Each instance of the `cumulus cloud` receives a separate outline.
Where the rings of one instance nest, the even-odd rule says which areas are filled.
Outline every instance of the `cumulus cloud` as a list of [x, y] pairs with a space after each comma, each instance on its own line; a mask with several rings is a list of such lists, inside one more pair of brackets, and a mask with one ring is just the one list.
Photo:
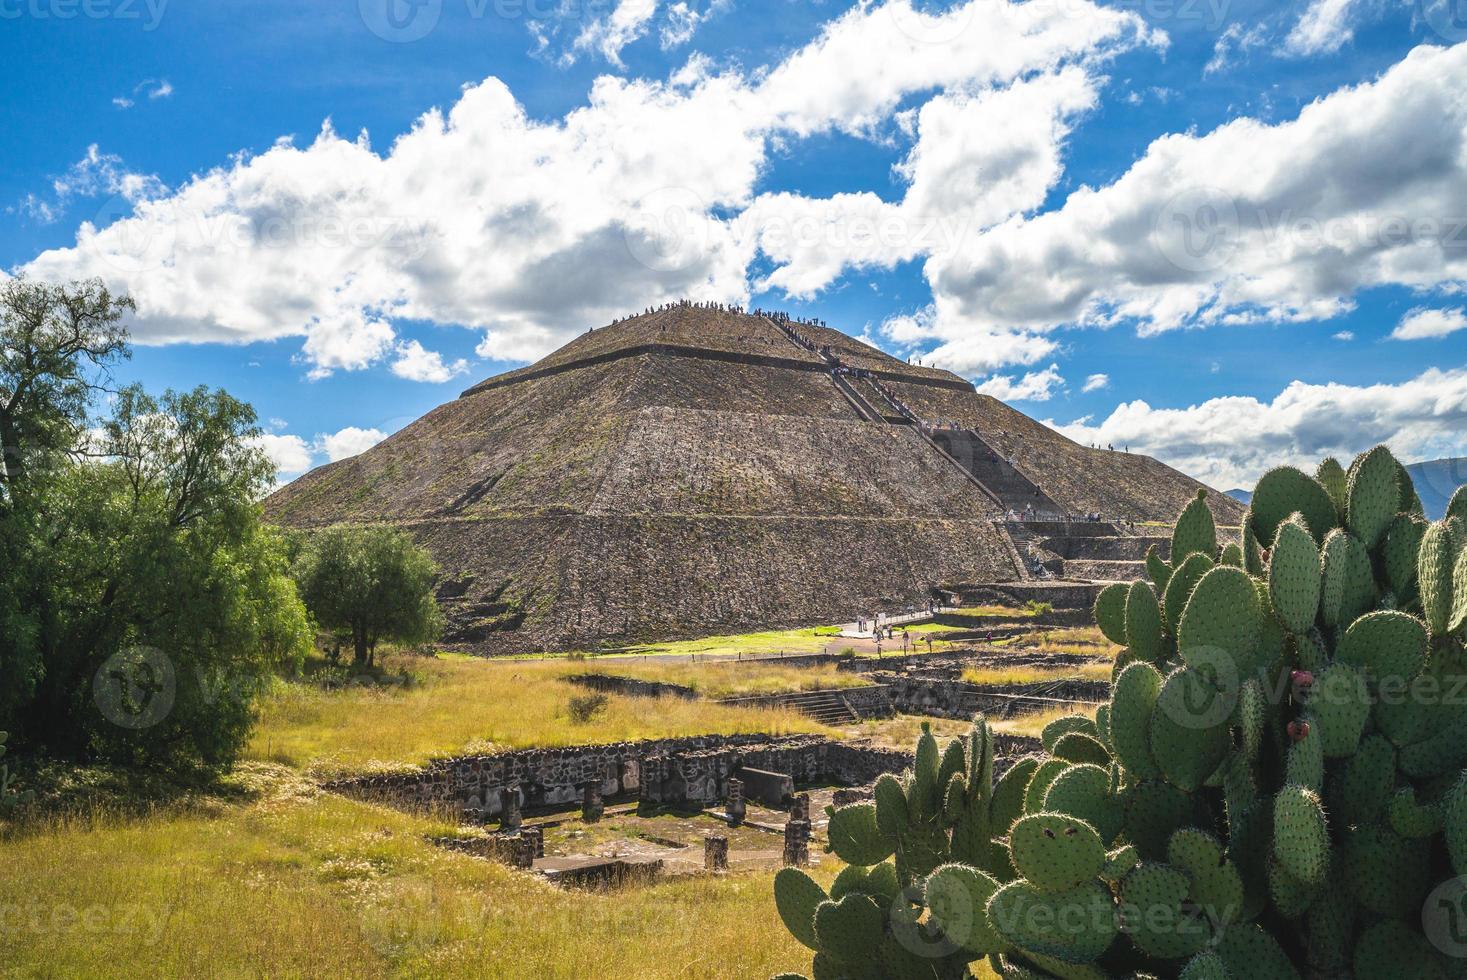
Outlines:
[[1102, 373], [1097, 373], [1088, 376], [1082, 387], [1082, 392], [1087, 393], [1109, 388], [1111, 381], [1109, 375]]
[[705, 22], [732, 6], [732, 0], [710, 0], [702, 10], [684, 0], [679, 0], [668, 7], [665, 21], [659, 33], [660, 43], [663, 50], [670, 50], [687, 43]]
[[1047, 368], [1041, 371], [1027, 373], [1018, 379], [1010, 375], [996, 375], [977, 385], [979, 393], [990, 395], [1003, 401], [1027, 401], [1042, 402], [1050, 400], [1056, 388], [1063, 388], [1064, 382], [1057, 364], [1052, 364]]
[[1300, 56], [1308, 56], [1335, 52], [1353, 38], [1357, 19], [1369, 4], [1368, 0], [1313, 0], [1284, 41], [1284, 49], [1287, 53]]
[[1376, 81], [1337, 91], [1306, 107], [1295, 120], [1272, 125], [1241, 117], [1206, 135], [1178, 134], [1158, 138], [1130, 170], [1108, 187], [1078, 189], [1058, 210], [1007, 220], [945, 261], [927, 263], [938, 305], [950, 315], [992, 328], [1029, 329], [1136, 322], [1144, 334], [1183, 326], [1325, 319], [1351, 309], [1356, 291], [1386, 284], [1418, 290], [1459, 289], [1467, 280], [1467, 236], [1459, 192], [1467, 177], [1467, 43], [1453, 48], [1420, 47]]
[[375, 428], [361, 428], [348, 426], [332, 434], [321, 434], [316, 437], [314, 448], [317, 453], [324, 454], [328, 462], [334, 462], [357, 455], [371, 448], [387, 437], [387, 433]]
[[609, 14], [589, 20], [574, 40], [565, 60], [572, 61], [576, 52], [595, 51], [613, 65], [622, 66], [621, 50], [645, 35], [657, 9], [657, 0], [620, 0]]
[[[758, 73], [694, 62], [665, 81], [600, 76], [582, 106], [555, 120], [533, 120], [498, 78], [467, 87], [447, 111], [431, 110], [385, 150], [325, 127], [304, 146], [286, 138], [258, 155], [241, 154], [164, 195], [142, 194], [123, 218], [82, 222], [74, 245], [41, 253], [23, 271], [54, 281], [98, 274], [139, 303], [129, 327], [138, 344], [257, 341], [303, 336], [302, 358], [314, 376], [386, 363], [398, 349], [392, 322], [409, 318], [482, 331], [481, 357], [530, 360], [629, 309], [676, 297], [742, 303], [751, 293], [746, 273], [760, 246], [760, 223], [746, 216], [772, 146], [835, 130], [871, 137], [907, 98], [936, 92], [941, 101], [920, 121], [932, 135], [908, 161], [909, 197], [926, 213], [951, 200], [942, 180], [966, 163], [987, 166], [988, 179], [962, 184], [987, 196], [970, 206], [976, 223], [1000, 220], [1005, 211], [987, 184], [1003, 184], [1018, 208], [1032, 205], [1055, 178], [1057, 128], [1094, 93], [1087, 66], [1135, 45], [1165, 43], [1136, 16], [1080, 0], [1062, 5], [971, 0], [936, 15], [913, 9], [909, 0], [855, 6], [778, 65]], [[1026, 93], [1060, 89], [1055, 110], [1032, 121], [989, 90], [1020, 80]], [[789, 289], [809, 289], [823, 277], [823, 260], [790, 253]], [[938, 331], [928, 338], [956, 351], [979, 335]], [[1013, 139], [975, 128], [985, 119], [1015, 126]], [[1044, 343], [1026, 339], [1026, 356], [1041, 357]], [[977, 368], [985, 358], [963, 354]]]
[[313, 465], [313, 456], [310, 448], [300, 436], [276, 433], [263, 433], [257, 437], [257, 442], [277, 468], [277, 480], [303, 473]]
[[1441, 309], [1417, 308], [1408, 312], [1389, 336], [1395, 340], [1414, 340], [1439, 338], [1467, 328], [1467, 312], [1462, 309]]
[[1269, 467], [1286, 463], [1312, 467], [1321, 457], [1334, 454], [1345, 460], [1375, 444], [1387, 443], [1399, 457], [1409, 460], [1467, 455], [1467, 369], [1431, 369], [1403, 383], [1357, 386], [1293, 382], [1269, 403], [1245, 396], [1218, 397], [1183, 409], [1159, 409], [1141, 400], [1121, 404], [1101, 423], [1049, 424], [1078, 442], [1129, 445], [1133, 451], [1148, 453], [1215, 487], [1251, 486]]
[[51, 195], [44, 197], [31, 193], [20, 202], [20, 210], [41, 223], [48, 224], [58, 221], [74, 200], [103, 196], [111, 197], [102, 210], [117, 216], [123, 210], [164, 195], [169, 190], [157, 176], [130, 171], [119, 155], [102, 152], [96, 143], [88, 147], [85, 155], [62, 174], [51, 179]]
[[1344, 330], [1346, 331], [1339, 331], [1332, 335], [1332, 339], [1342, 342], [1350, 342], [1355, 339], [1355, 335], [1353, 331]]
[[467, 372], [469, 366], [467, 360], [459, 359], [449, 364], [445, 363], [440, 353], [425, 349], [416, 339], [397, 345], [396, 358], [391, 367], [392, 373], [408, 380], [433, 383], [442, 383]]

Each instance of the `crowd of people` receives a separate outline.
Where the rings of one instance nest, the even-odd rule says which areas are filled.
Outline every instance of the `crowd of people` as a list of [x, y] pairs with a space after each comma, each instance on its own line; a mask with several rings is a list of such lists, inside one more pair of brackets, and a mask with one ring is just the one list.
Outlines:
[[795, 324], [825, 328], [827, 323], [821, 319], [796, 317], [786, 312], [767, 310], [760, 308], [749, 310], [740, 305], [706, 301], [699, 302], [683, 299], [675, 302], [649, 306], [639, 313], [635, 313], [613, 319], [610, 324], [615, 325], [640, 317], [677, 309], [695, 309], [739, 315], [748, 315], [764, 318], [779, 324]]

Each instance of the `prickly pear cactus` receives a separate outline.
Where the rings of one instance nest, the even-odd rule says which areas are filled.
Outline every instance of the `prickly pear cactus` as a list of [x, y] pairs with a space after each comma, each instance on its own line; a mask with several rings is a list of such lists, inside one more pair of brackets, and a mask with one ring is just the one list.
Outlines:
[[913, 773], [877, 783], [875, 803], [833, 811], [830, 836], [835, 855], [858, 867], [841, 872], [828, 895], [801, 871], [782, 871], [776, 885], [779, 910], [795, 937], [815, 951], [815, 978], [967, 978], [980, 958], [1002, 978], [1077, 980], [1142, 977], [1200, 980], [1358, 980], [1467, 977], [1467, 960], [1431, 924], [1430, 896], [1467, 871], [1467, 526], [1467, 492], [1457, 495], [1447, 521], [1427, 525], [1404, 468], [1382, 446], [1344, 467], [1331, 458], [1313, 474], [1283, 466], [1262, 477], [1238, 537], [1227, 542], [1199, 497], [1178, 520], [1169, 560], [1147, 555], [1147, 581], [1109, 586], [1098, 597], [1094, 615], [1103, 634], [1126, 649], [1117, 657], [1110, 700], [1092, 715], [1061, 719], [1045, 728], [1042, 751], [1016, 761], [992, 783], [992, 738], [981, 718], [970, 737], [943, 750], [924, 732]]

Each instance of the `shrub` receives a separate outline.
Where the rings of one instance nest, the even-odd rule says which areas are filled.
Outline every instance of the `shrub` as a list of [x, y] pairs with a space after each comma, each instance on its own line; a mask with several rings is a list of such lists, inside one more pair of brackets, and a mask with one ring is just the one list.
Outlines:
[[1220, 548], [1210, 510], [1200, 493], [1174, 526], [1171, 561], [1149, 560], [1150, 580], [1106, 588], [1094, 608], [1102, 632], [1127, 648], [1117, 657], [1111, 699], [1092, 714], [1061, 717], [1044, 727], [1041, 752], [1018, 760], [993, 781], [993, 737], [981, 717], [968, 737], [942, 746], [924, 729], [910, 773], [877, 781], [874, 802], [830, 810], [830, 847], [847, 864], [827, 892], [797, 868], [783, 869], [775, 880], [776, 907], [792, 934], [815, 952], [815, 976], [968, 977], [970, 963], [984, 957], [1003, 978], [1142, 976], [1276, 980], [1341, 976], [1387, 980], [1458, 975], [1449, 956], [1467, 870], [1467, 713], [1451, 694], [1467, 683], [1467, 553], [1461, 538], [1467, 491], [1448, 520], [1427, 526], [1409, 477], [1383, 447], [1344, 467], [1327, 460], [1314, 477], [1292, 468], [1274, 470], [1260, 480], [1239, 540]]
[[572, 721], [578, 724], [586, 724], [607, 707], [608, 699], [604, 693], [585, 694], [571, 697], [568, 703], [568, 712]]
[[[18, 806], [31, 801], [35, 795], [30, 791], [20, 792], [15, 789], [16, 780], [9, 771], [8, 764], [0, 764], [0, 817], [3, 817]], [[8, 733], [0, 731], [0, 758], [5, 757]]]

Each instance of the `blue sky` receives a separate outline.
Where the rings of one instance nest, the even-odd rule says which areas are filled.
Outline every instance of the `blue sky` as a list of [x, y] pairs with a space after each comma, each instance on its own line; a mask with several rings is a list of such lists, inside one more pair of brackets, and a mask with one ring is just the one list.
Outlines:
[[1249, 485], [1269, 464], [1358, 451], [1384, 439], [1409, 460], [1467, 451], [1467, 0], [1253, 0], [760, 2], [748, 0], [264, 0], [183, 4], [166, 0], [0, 0], [0, 50], [13, 96], [0, 104], [0, 270], [57, 280], [97, 274], [139, 299], [135, 357], [122, 373], [151, 387], [218, 385], [256, 404], [284, 477], [370, 445], [479, 379], [533, 359], [613, 315], [679, 296], [751, 303], [818, 317], [895, 353], [945, 365], [1080, 440], [1130, 444], [1221, 486]]

